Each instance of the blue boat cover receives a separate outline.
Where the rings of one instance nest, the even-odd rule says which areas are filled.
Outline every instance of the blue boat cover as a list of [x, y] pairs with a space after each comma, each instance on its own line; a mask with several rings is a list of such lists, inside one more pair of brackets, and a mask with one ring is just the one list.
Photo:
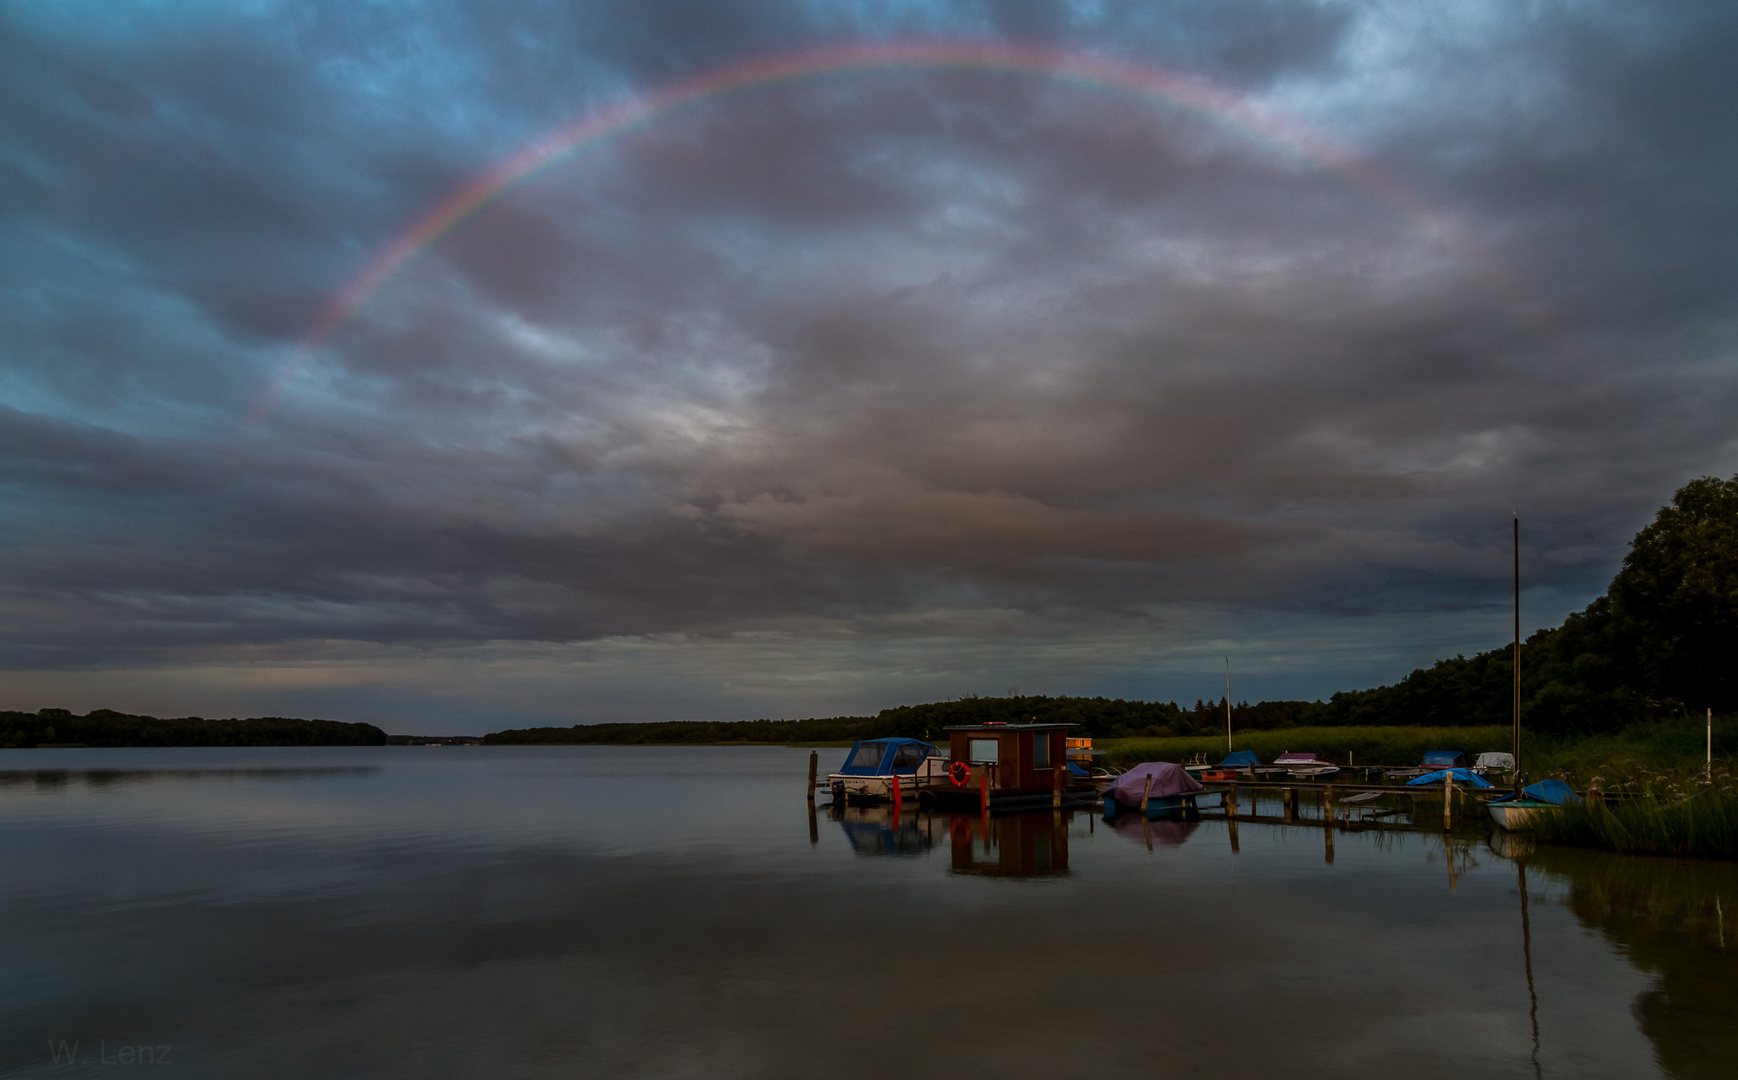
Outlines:
[[1084, 778], [1090, 777], [1090, 771], [1075, 762], [1069, 761], [1068, 767], [1071, 777]]
[[934, 745], [920, 740], [905, 738], [887, 738], [855, 742], [844, 765], [838, 770], [839, 774], [857, 776], [885, 776], [894, 774], [911, 775], [926, 758], [941, 753]]
[[1452, 774], [1455, 781], [1476, 788], [1491, 788], [1491, 784], [1483, 778], [1465, 768], [1455, 768], [1427, 773], [1409, 781], [1407, 786], [1418, 786], [1443, 782], [1445, 776]]
[[1421, 765], [1426, 768], [1444, 769], [1457, 767], [1465, 765], [1464, 753], [1457, 751], [1436, 750], [1424, 753]]
[[1251, 750], [1231, 752], [1219, 765], [1229, 767], [1241, 767], [1263, 764], [1258, 756]]
[[[1557, 779], [1547, 779], [1525, 787], [1522, 792], [1523, 798], [1558, 806], [1583, 803], [1584, 799], [1565, 782]], [[1493, 801], [1499, 802], [1513, 801], [1516, 797], [1511, 793]]]
[[1578, 804], [1584, 801], [1566, 782], [1554, 778], [1541, 781], [1523, 788], [1523, 794], [1528, 797], [1555, 805]]

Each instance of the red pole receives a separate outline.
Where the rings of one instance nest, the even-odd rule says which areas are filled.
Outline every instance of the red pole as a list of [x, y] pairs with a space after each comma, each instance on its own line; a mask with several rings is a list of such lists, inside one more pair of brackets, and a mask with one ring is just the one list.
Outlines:
[[987, 814], [989, 806], [989, 802], [987, 786], [987, 773], [980, 776], [981, 810]]
[[891, 776], [891, 784], [893, 799], [893, 804], [895, 815], [900, 811], [902, 799], [901, 792], [901, 784], [898, 776], [896, 773]]

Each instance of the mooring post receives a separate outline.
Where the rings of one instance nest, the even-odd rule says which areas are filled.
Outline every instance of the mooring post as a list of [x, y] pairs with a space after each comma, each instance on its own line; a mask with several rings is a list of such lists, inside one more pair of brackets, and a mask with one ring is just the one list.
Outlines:
[[1289, 787], [1281, 787], [1282, 803], [1282, 820], [1289, 821], [1295, 820], [1295, 813], [1293, 789]]
[[1056, 767], [1053, 777], [1053, 810], [1060, 810], [1062, 802], [1066, 765]]
[[818, 763], [818, 751], [811, 751], [811, 755], [808, 768], [807, 800], [812, 803], [815, 797]]
[[1335, 819], [1335, 806], [1333, 782], [1330, 778], [1324, 792], [1324, 819], [1331, 825]]
[[1147, 774], [1140, 807], [1143, 816], [1146, 815], [1153, 779], [1151, 772]]
[[1235, 817], [1238, 811], [1238, 800], [1237, 785], [1235, 779], [1229, 782], [1228, 790], [1225, 797], [1227, 801], [1227, 811], [1229, 816]]
[[1451, 831], [1451, 816], [1454, 793], [1452, 774], [1444, 772], [1444, 801], [1443, 826], [1445, 833]]

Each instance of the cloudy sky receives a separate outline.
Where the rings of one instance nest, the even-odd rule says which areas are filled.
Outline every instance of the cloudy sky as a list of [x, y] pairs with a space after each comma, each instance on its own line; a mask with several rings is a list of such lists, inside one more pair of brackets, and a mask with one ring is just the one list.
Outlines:
[[[1602, 591], [1636, 530], [1690, 477], [1737, 472], [1738, 8], [1728, 3], [1282, 0], [1105, 1], [552, 0], [0, 2], [0, 707], [326, 716], [428, 733], [595, 720], [833, 715], [970, 693], [1098, 694], [1191, 701], [1221, 693], [1228, 653], [1238, 698], [1306, 697], [1398, 679], [1415, 665], [1507, 638], [1510, 512], [1522, 513], [1528, 628], [1554, 623]], [[638, 117], [527, 173], [419, 247], [405, 239], [447, 200], [555, 133], [599, 116]], [[852, 65], [812, 59], [879, 49], [890, 62]], [[951, 48], [1007, 62], [926, 63]]]

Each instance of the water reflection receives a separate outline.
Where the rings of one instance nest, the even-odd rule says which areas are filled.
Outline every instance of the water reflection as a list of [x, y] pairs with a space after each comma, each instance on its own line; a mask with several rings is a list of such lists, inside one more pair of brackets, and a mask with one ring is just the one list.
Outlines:
[[839, 824], [853, 853], [859, 857], [922, 856], [944, 839], [951, 851], [950, 869], [953, 873], [992, 878], [1064, 877], [1068, 875], [1069, 830], [1074, 818], [1073, 810], [988, 815], [900, 809], [884, 804], [828, 805], [825, 816]]
[[1069, 873], [1069, 825], [1074, 818], [1071, 810], [987, 816], [953, 815], [948, 826], [952, 850], [951, 868], [954, 873], [995, 878], [1066, 877]]
[[1148, 821], [1145, 816], [1137, 814], [1119, 816], [1110, 823], [1115, 834], [1137, 842], [1143, 842], [1148, 850], [1153, 850], [1156, 845], [1162, 847], [1181, 847], [1199, 827], [1199, 821], [1165, 820]]
[[322, 778], [363, 776], [380, 771], [380, 766], [372, 765], [351, 766], [261, 767], [237, 768], [119, 768], [0, 770], [0, 794], [24, 788], [48, 789], [63, 788], [78, 782], [91, 789], [113, 788], [124, 785], [156, 782], [293, 781]]
[[[1652, 986], [1637, 997], [1632, 1009], [1640, 1027], [1653, 1044], [1659, 1064], [1670, 1076], [1690, 1080], [1732, 1077], [1738, 1057], [1738, 958], [1728, 946], [1725, 912], [1738, 897], [1738, 867], [1723, 862], [1616, 856], [1597, 852], [1532, 844], [1524, 838], [1505, 836], [1492, 845], [1516, 862], [1523, 889], [1522, 915], [1526, 919], [1527, 877], [1568, 890], [1561, 899], [1581, 924], [1618, 948], [1635, 967], [1653, 976]], [[1531, 940], [1526, 941], [1528, 974], [1531, 983]]]
[[828, 808], [828, 817], [840, 824], [854, 853], [860, 856], [918, 856], [932, 847], [934, 840], [933, 814], [915, 812], [905, 813], [896, 812], [890, 804], [850, 805], [834, 805]]
[[[391, 751], [250, 753], [0, 752], [11, 797], [0, 798], [0, 1076], [107, 1075], [54, 1064], [43, 1049], [51, 1039], [119, 1042], [174, 1046], [176, 1077], [423, 1076], [878, 1077], [903, 1071], [1073, 1076], [1106, 1069], [1223, 1075], [1279, 1066], [1291, 1076], [1711, 1077], [1732, 1061], [1733, 985], [1723, 912], [1735, 902], [1731, 870], [1511, 846], [1468, 829], [1443, 837], [1439, 804], [1419, 815], [1432, 829], [1301, 816], [1144, 823], [1136, 814], [1101, 831], [1092, 812], [954, 815], [798, 802], [810, 752], [773, 748], [485, 748], [460, 756]], [[915, 940], [945, 978], [935, 995], [916, 992], [907, 958]], [[865, 1030], [899, 1031], [896, 1060], [864, 1052]], [[1095, 963], [1089, 991], [1053, 993], [1085, 960]], [[90, 783], [92, 775], [116, 771], [151, 782]]]

